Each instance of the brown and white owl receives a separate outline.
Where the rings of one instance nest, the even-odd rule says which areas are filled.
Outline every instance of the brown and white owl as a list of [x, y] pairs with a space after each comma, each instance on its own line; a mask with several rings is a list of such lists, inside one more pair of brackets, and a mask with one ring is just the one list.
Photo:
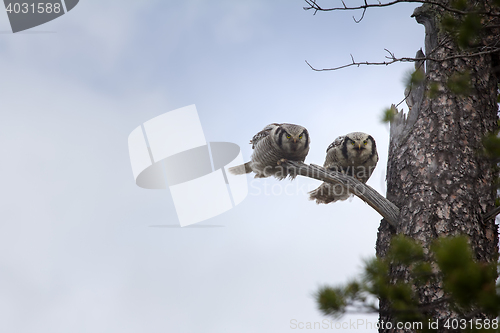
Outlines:
[[[274, 123], [268, 125], [254, 136], [250, 142], [254, 150], [250, 161], [242, 165], [236, 166], [229, 169], [231, 173], [236, 175], [254, 172], [256, 173], [255, 178], [262, 178], [274, 176], [280, 180], [287, 177], [287, 174], [279, 164], [280, 160], [304, 161], [309, 151], [310, 138], [307, 129], [299, 125], [283, 123], [283, 124]], [[295, 176], [289, 175], [293, 178]]]
[[[372, 136], [361, 132], [354, 132], [338, 138], [328, 146], [324, 166], [327, 170], [341, 172], [354, 177], [364, 183], [369, 179], [378, 161], [378, 155], [375, 141]], [[340, 201], [348, 199], [351, 195], [348, 191], [339, 184], [331, 184], [325, 182], [316, 189], [310, 192], [310, 200], [316, 200], [316, 203], [320, 203], [327, 204], [331, 202]]]

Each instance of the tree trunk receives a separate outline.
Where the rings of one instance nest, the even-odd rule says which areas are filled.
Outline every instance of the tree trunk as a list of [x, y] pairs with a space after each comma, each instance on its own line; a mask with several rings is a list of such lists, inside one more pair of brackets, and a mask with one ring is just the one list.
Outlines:
[[[400, 112], [392, 123], [387, 171], [387, 198], [400, 208], [399, 224], [396, 229], [383, 220], [379, 229], [376, 250], [379, 257], [385, 257], [390, 240], [395, 233], [407, 235], [420, 242], [426, 252], [437, 237], [464, 234], [470, 237], [470, 244], [478, 261], [496, 262], [498, 253], [498, 232], [494, 217], [484, 222], [481, 216], [494, 208], [496, 189], [493, 185], [498, 175], [494, 164], [481, 155], [483, 135], [496, 129], [498, 108], [496, 99], [498, 82], [497, 56], [485, 55], [441, 61], [426, 60], [426, 80], [412, 91], [415, 103], [406, 117]], [[440, 27], [439, 19], [443, 14], [443, 9], [427, 4], [415, 9], [414, 18], [426, 28], [426, 56], [440, 59], [461, 53], [458, 47]], [[452, 93], [445, 83], [454, 73], [470, 72], [472, 88], [466, 96]], [[441, 283], [437, 282], [416, 291], [422, 304], [438, 301], [445, 296]], [[448, 318], [459, 318], [458, 314], [450, 310], [448, 303], [444, 302], [428, 313], [432, 320], [439, 320], [439, 332], [447, 331], [443, 326]], [[387, 301], [380, 300], [380, 320], [384, 322], [394, 321]], [[405, 279], [408, 272], [400, 268], [392, 268], [391, 280]], [[428, 92], [431, 84], [438, 84], [438, 95], [430, 99]], [[407, 330], [388, 329], [384, 326], [379, 332], [402, 332]], [[473, 318], [486, 318], [481, 314], [476, 314]], [[447, 0], [434, 1], [447, 5]], [[483, 41], [490, 37], [482, 35]]]

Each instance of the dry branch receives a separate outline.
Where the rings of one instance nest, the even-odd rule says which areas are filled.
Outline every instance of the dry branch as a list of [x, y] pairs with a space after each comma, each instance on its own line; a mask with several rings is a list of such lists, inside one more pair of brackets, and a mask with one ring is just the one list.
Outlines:
[[393, 226], [397, 226], [400, 211], [398, 207], [391, 202], [371, 187], [348, 175], [334, 171], [329, 171], [321, 167], [314, 165], [308, 165], [301, 162], [293, 161], [287, 161], [280, 164], [285, 167], [291, 175], [299, 175], [315, 179], [333, 184], [340, 184], [350, 193], [358, 197], [374, 209]]
[[353, 57], [351, 54], [351, 63], [336, 67], [319, 69], [312, 66], [309, 62], [305, 61], [310, 68], [315, 71], [332, 71], [353, 66], [370, 65], [374, 66], [381, 65], [387, 66], [398, 62], [408, 62], [429, 61], [442, 62], [455, 59], [459, 59], [475, 57], [487, 54], [492, 54], [500, 52], [500, 48], [497, 47], [477, 52], [464, 53], [446, 57], [440, 58], [428, 57], [430, 56], [416, 58], [410, 57], [403, 57], [399, 58], [395, 57], [394, 53], [390, 52], [389, 50], [385, 49], [391, 56], [386, 56], [387, 61], [377, 62], [370, 62], [366, 61], [362, 62], [355, 62]]
[[[377, 2], [378, 3], [369, 4], [364, 0], [364, 5], [353, 7], [347, 7], [343, 1], [343, 7], [323, 8], [318, 5], [316, 0], [304, 0], [310, 6], [302, 8], [305, 10], [314, 10], [315, 12], [320, 11], [333, 11], [356, 10], [363, 10], [363, 17], [366, 9], [371, 8], [381, 8], [385, 7], [392, 6], [399, 3], [417, 3], [434, 5], [439, 7], [449, 12], [461, 15], [466, 15], [471, 13], [480, 15], [484, 15], [494, 17], [500, 16], [500, 13], [496, 12], [480, 11], [467, 11], [461, 10], [447, 6], [439, 2], [428, 0], [396, 0], [385, 3]], [[362, 18], [356, 22], [358, 23], [363, 19]]]

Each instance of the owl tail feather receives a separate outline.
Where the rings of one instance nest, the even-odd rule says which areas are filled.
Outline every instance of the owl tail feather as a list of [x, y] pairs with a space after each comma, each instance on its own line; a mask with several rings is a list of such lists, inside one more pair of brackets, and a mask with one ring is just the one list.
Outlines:
[[316, 204], [327, 204], [332, 202], [341, 201], [348, 199], [352, 195], [341, 187], [332, 186], [332, 185], [328, 183], [324, 183], [314, 190], [309, 192], [309, 200], [316, 200]]
[[252, 172], [253, 171], [250, 165], [251, 162], [247, 162], [247, 163], [233, 167], [232, 167], [228, 169], [231, 174], [236, 175], [240, 175]]

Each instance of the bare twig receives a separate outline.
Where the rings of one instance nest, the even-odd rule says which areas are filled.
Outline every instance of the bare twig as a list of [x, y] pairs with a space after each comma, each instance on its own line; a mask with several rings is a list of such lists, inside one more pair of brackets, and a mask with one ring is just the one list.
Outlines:
[[355, 20], [357, 19], [353, 16], [353, 21], [354, 19], [355, 23], [360, 23], [363, 19], [365, 15], [366, 11], [366, 7], [365, 9], [364, 7], [362, 15], [359, 20]]
[[317, 71], [332, 71], [337, 70], [348, 67], [354, 66], [358, 67], [362, 65], [390, 65], [394, 63], [401, 62], [429, 61], [441, 62], [461, 58], [469, 58], [487, 54], [491, 54], [500, 52], [500, 48], [494, 48], [478, 52], [470, 53], [459, 54], [451, 56], [440, 58], [436, 58], [427, 56], [422, 58], [403, 57], [399, 58], [395, 57], [394, 53], [390, 52], [389, 50], [385, 49], [390, 55], [385, 57], [390, 61], [376, 62], [370, 62], [366, 61], [362, 62], [355, 62], [353, 56], [351, 55], [352, 62], [349, 64], [331, 68], [318, 69], [314, 67], [306, 61], [305, 61], [312, 70]]
[[408, 90], [406, 94], [405, 92], [405, 97], [397, 104], [395, 106], [396, 108], [400, 106], [398, 105], [400, 105], [405, 101], [407, 100], [412, 91], [412, 87], [409, 89]]
[[[405, 97], [397, 104], [395, 106], [396, 110], [404, 101], [407, 101], [415, 86], [412, 81], [410, 83], [405, 90]], [[416, 62], [415, 71], [415, 72], [420, 70], [421, 71], [423, 72], [423, 75], [425, 75], [424, 64], [423, 60], [422, 62]], [[411, 109], [410, 105], [408, 104], [409, 109]]]
[[420, 3], [425, 4], [425, 3], [437, 6], [449, 12], [461, 15], [465, 15], [473, 13], [480, 15], [485, 15], [495, 17], [499, 17], [500, 13], [496, 12], [478, 11], [464, 11], [449, 7], [441, 3], [427, 0], [396, 0], [385, 3], [368, 4], [366, 0], [364, 5], [353, 7], [347, 7], [343, 1], [344, 7], [324, 8], [320, 7], [316, 2], [316, 0], [304, 0], [310, 7], [303, 7], [304, 10], [314, 9], [316, 14], [317, 11], [327, 11], [350, 10], [358, 10], [362, 9], [364, 12], [368, 8], [379, 8], [391, 6], [400, 3]]
[[350, 193], [355, 195], [365, 202], [374, 209], [389, 222], [392, 226], [397, 227], [399, 215], [400, 212], [399, 208], [371, 187], [352, 177], [342, 173], [333, 171], [328, 171], [321, 167], [314, 165], [308, 165], [301, 162], [293, 161], [285, 161], [281, 165], [287, 168], [288, 172], [295, 175], [299, 175], [319, 180], [333, 184], [340, 184]]

